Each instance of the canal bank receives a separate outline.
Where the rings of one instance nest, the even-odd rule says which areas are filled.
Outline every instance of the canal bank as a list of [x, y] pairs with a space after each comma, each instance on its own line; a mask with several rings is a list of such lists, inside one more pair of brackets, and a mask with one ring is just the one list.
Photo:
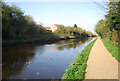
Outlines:
[[63, 80], [64, 81], [74, 80], [72, 81], [77, 80], [82, 81], [84, 79], [86, 67], [88, 65], [86, 65], [88, 58], [90, 52], [92, 47], [94, 44], [96, 40], [96, 39], [93, 41], [84, 48], [81, 53], [79, 53], [73, 63], [70, 64], [70, 68], [69, 66], [68, 69], [66, 69], [64, 74], [62, 78]]
[[[88, 80], [92, 81], [92, 80], [96, 81], [100, 80], [99, 81], [107, 80], [108, 81], [108, 80], [113, 81], [118, 81], [119, 74], [118, 73], [118, 61], [120, 60], [113, 58], [115, 57], [114, 55], [117, 55], [118, 50], [117, 49], [116, 51], [117, 47], [115, 49], [115, 45], [111, 43], [109, 41], [105, 41], [105, 40], [102, 42], [101, 38], [97, 38], [96, 43], [94, 40], [92, 43], [91, 43], [87, 46], [85, 48], [77, 57], [71, 65], [70, 63], [70, 66], [67, 70], [66, 68], [66, 73], [62, 76], [63, 81], [90, 81]], [[86, 51], [89, 51], [87, 56], [84, 55]], [[94, 43], [95, 44], [90, 47], [90, 44], [92, 44], [94, 41]], [[111, 54], [110, 53], [110, 52], [113, 53], [113, 51], [114, 49], [114, 53], [113, 55]], [[109, 48], [109, 49], [108, 50], [108, 44], [109, 44]], [[91, 48], [89, 49], [88, 49], [89, 47]], [[112, 49], [112, 50], [109, 50], [110, 49]], [[104, 45], [103, 43], [104, 41]], [[107, 47], [105, 47], [106, 45]], [[89, 57], [89, 59], [87, 58]], [[110, 45], [111, 44], [111, 47]], [[117, 57], [118, 59], [118, 56]], [[88, 59], [88, 62], [87, 60]]]
[[33, 37], [23, 38], [15, 39], [3, 40], [2, 43], [3, 48], [4, 47], [13, 46], [14, 44], [14, 46], [22, 44], [28, 44], [35, 43], [44, 44], [48, 44], [53, 43], [58, 41], [65, 40], [77, 39], [81, 39], [90, 38], [88, 37], [83, 37], [85, 36], [77, 37], [67, 37], [61, 38], [56, 35], [52, 34], [48, 34], [38, 37]]
[[60, 38], [57, 36], [53, 34], [45, 34], [47, 35], [43, 35], [38, 37], [33, 36], [33, 37], [19, 38], [14, 39], [4, 40], [2, 42], [2, 46], [7, 47], [5, 46], [9, 47], [7, 46], [13, 46], [14, 44], [14, 46], [22, 44], [25, 44], [38, 43], [44, 44], [49, 43], [47, 44], [52, 43], [53, 43], [57, 41], [60, 41]]

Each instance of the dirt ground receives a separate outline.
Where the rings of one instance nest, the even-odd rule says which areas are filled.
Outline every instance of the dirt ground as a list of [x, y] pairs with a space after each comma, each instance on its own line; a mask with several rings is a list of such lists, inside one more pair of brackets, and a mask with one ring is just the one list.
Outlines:
[[85, 74], [85, 79], [118, 79], [118, 64], [117, 60], [113, 57], [112, 56], [105, 47], [101, 39], [99, 38], [98, 38], [93, 46], [91, 50], [87, 64], [86, 75]]

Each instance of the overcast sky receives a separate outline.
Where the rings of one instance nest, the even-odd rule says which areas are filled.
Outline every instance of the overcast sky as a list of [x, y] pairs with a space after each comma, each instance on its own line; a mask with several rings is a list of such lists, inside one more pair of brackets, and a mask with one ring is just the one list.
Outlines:
[[[14, 4], [21, 8], [25, 13], [25, 15], [29, 15], [33, 17], [36, 22], [36, 23], [41, 24], [39, 23], [43, 23], [43, 26], [47, 26], [48, 27], [52, 25], [53, 24], [61, 24], [67, 26], [74, 26], [72, 25], [77, 24], [77, 26], [83, 28], [81, 29], [86, 29], [86, 30], [94, 32], [95, 26], [95, 25], [100, 19], [104, 19], [104, 16], [105, 12], [99, 7], [101, 6], [99, 6], [93, 2], [7, 2], [8, 5], [10, 5]], [[97, 3], [104, 4], [103, 2], [99, 2]]]

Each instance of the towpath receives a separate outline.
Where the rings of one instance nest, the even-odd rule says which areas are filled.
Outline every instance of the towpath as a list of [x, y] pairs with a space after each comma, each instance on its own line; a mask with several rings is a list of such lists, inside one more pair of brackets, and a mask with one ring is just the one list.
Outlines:
[[102, 38], [98, 38], [92, 48], [90, 53], [89, 58], [87, 62], [87, 66], [85, 78], [85, 81], [87, 81], [87, 79], [118, 79], [118, 64], [117, 60], [113, 57], [112, 56], [108, 51], [104, 45], [101, 39]]

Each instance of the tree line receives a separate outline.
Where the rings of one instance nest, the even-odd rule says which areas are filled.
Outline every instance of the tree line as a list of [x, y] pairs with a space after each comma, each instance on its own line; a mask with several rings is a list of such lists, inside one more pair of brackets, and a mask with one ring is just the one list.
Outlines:
[[[56, 39], [60, 39], [60, 37], [79, 37], [81, 36], [86, 37], [93, 36], [93, 33], [90, 32], [82, 29], [78, 27], [77, 27], [76, 23], [73, 27], [60, 25], [57, 30], [53, 33], [47, 32], [41, 24], [36, 24], [36, 23], [32, 17], [28, 15], [25, 15], [23, 11], [18, 7], [15, 5], [10, 6], [5, 3], [6, 2], [0, 1], [1, 5], [2, 3], [2, 9], [1, 7], [2, 14], [1, 12], [0, 16], [2, 19], [2, 38], [3, 42], [7, 43], [6, 42], [6, 41], [11, 40], [17, 40], [15, 41], [14, 42], [18, 41], [17, 42], [21, 41], [22, 44], [23, 41], [25, 42], [29, 42], [33, 41], [32, 42], [37, 40], [38, 42], [39, 40], [44, 41], [49, 39], [53, 40]], [[10, 41], [11, 44], [13, 41]], [[26, 40], [28, 38], [30, 40]], [[35, 39], [35, 40], [32, 39], [36, 38]], [[7, 44], [9, 43], [8, 41]], [[24, 41], [23, 39], [25, 39]], [[22, 38], [22, 41], [21, 40]]]
[[119, 38], [120, 32], [119, 33], [120, 29], [120, 1], [118, 2], [109, 2], [108, 7], [108, 11], [106, 15], [105, 14], [105, 19], [99, 21], [96, 25], [96, 31], [100, 37], [101, 36], [103, 38], [108, 39], [106, 40], [110, 40], [116, 44], [120, 46], [119, 43], [120, 42]]
[[95, 36], [92, 32], [84, 30], [79, 27], [77, 27], [77, 23], [76, 25], [75, 23], [73, 27], [69, 26], [59, 25], [58, 29], [53, 32], [61, 37], [71, 37], [69, 38], [74, 37], [91, 37]]

